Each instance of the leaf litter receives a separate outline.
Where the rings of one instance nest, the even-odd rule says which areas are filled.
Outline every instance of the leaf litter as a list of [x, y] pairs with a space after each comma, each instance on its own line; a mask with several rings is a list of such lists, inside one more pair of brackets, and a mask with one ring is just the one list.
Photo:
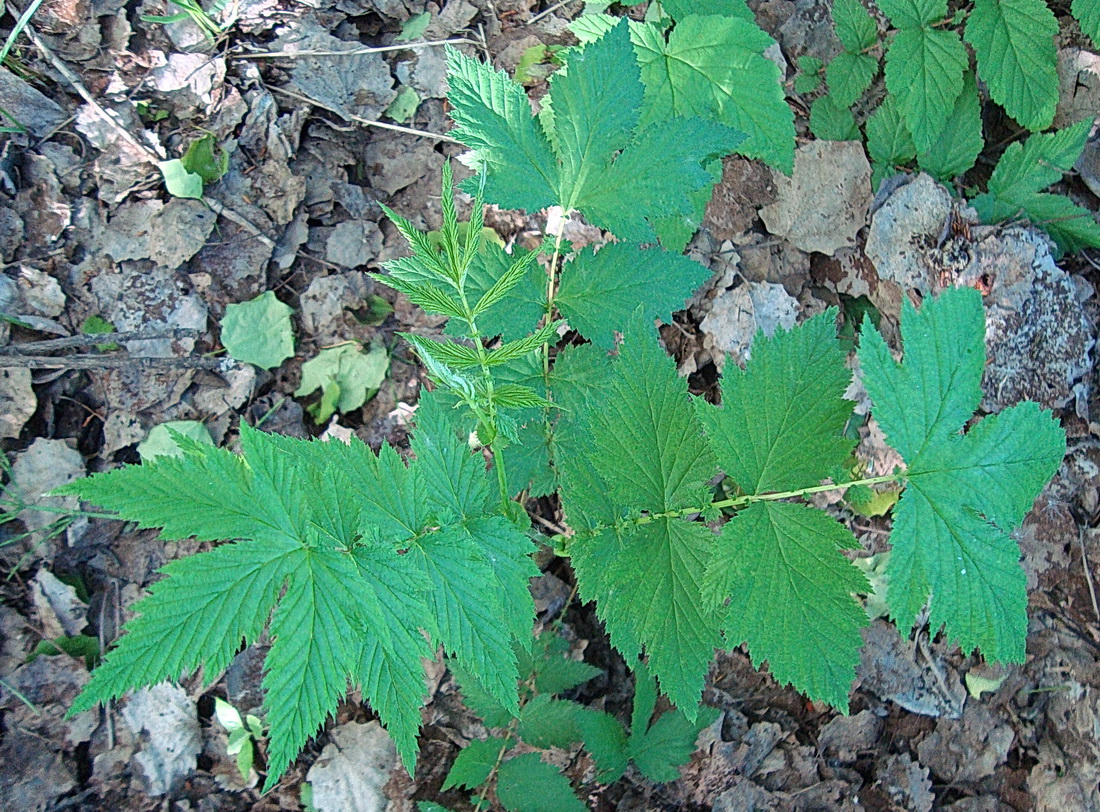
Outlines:
[[[371, 381], [328, 420], [328, 431], [399, 442], [422, 381], [391, 335], [434, 326], [391, 293], [392, 316], [372, 325], [361, 304], [376, 292], [363, 275], [400, 250], [376, 203], [425, 214], [425, 227], [438, 226], [437, 174], [448, 148], [443, 141], [368, 128], [355, 119], [380, 120], [445, 133], [443, 55], [398, 39], [407, 21], [427, 12], [423, 37], [468, 36], [481, 25], [492, 57], [515, 61], [533, 44], [571, 44], [565, 26], [580, 8], [560, 7], [532, 24], [530, 4], [356, 0], [313, 4], [290, 15], [277, 3], [256, 0], [237, 7], [242, 52], [214, 56], [194, 23], [153, 24], [90, 4], [59, 3], [37, 21], [43, 41], [97, 102], [90, 105], [31, 43], [18, 55], [35, 73], [0, 72], [0, 101], [36, 138], [14, 137], [0, 153], [0, 250], [11, 292], [0, 311], [26, 324], [1, 327], [5, 346], [79, 333], [88, 316], [99, 316], [117, 329], [160, 332], [98, 355], [135, 360], [122, 369], [0, 369], [0, 428], [18, 492], [31, 500], [86, 470], [138, 459], [138, 443], [168, 421], [200, 421], [216, 439], [234, 444], [240, 418], [298, 436], [320, 432], [304, 412], [303, 364], [335, 346], [378, 346]], [[625, 780], [605, 793], [597, 808], [825, 808], [1100, 809], [1095, 643], [1100, 625], [1086, 574], [1100, 557], [1096, 528], [1100, 481], [1093, 365], [1097, 274], [1086, 260], [1054, 260], [1042, 236], [1027, 227], [984, 228], [953, 206], [949, 191], [923, 176], [871, 203], [866, 169], [843, 143], [812, 142], [800, 150], [793, 181], [742, 158], [727, 159], [726, 177], [691, 248], [716, 276], [664, 333], [697, 392], [712, 386], [720, 364], [745, 362], [755, 333], [803, 320], [830, 305], [865, 295], [892, 329], [904, 299], [918, 300], [951, 285], [978, 286], [986, 293], [988, 365], [983, 376], [983, 410], [994, 413], [1024, 396], [1062, 410], [1072, 434], [1066, 466], [1018, 534], [1029, 575], [1034, 633], [1028, 662], [978, 698], [960, 688], [977, 663], [918, 630], [915, 641], [884, 633], [871, 642], [851, 718], [820, 712], [756, 672], [741, 651], [720, 659], [707, 691], [724, 714], [703, 736], [683, 779], [661, 789]], [[51, 514], [27, 510], [7, 531], [37, 530], [36, 537], [8, 545], [3, 558], [19, 575], [4, 586], [0, 790], [26, 810], [66, 803], [139, 809], [157, 794], [221, 809], [233, 803], [297, 809], [301, 780], [313, 782], [315, 807], [348, 808], [347, 796], [362, 798], [364, 752], [379, 755], [370, 791], [397, 809], [431, 798], [470, 725], [442, 675], [429, 713], [439, 758], [411, 780], [364, 731], [375, 724], [356, 703], [347, 703], [297, 775], [265, 801], [245, 786], [210, 779], [227, 756], [202, 742], [211, 696], [193, 683], [127, 702], [110, 724], [90, 713], [64, 722], [63, 709], [88, 677], [84, 662], [67, 654], [24, 660], [44, 636], [99, 628], [107, 641], [159, 564], [190, 549], [88, 520], [49, 540]], [[294, 355], [269, 371], [230, 361], [207, 369], [169, 366], [218, 351], [218, 324], [229, 307], [269, 291], [293, 307]], [[777, 37], [786, 60], [835, 53], [826, 2], [759, 3], [759, 20]], [[211, 206], [166, 196], [156, 162], [179, 157], [208, 131], [229, 154], [229, 172], [202, 189]], [[1077, 42], [1058, 53], [1063, 86], [1055, 127], [1097, 112], [1095, 54]], [[884, 520], [850, 515], [836, 505], [869, 552], [883, 551]], [[609, 657], [590, 616], [569, 613], [588, 658]], [[891, 466], [871, 427], [860, 427], [862, 461]], [[409, 46], [381, 54], [313, 55], [301, 51], [353, 51], [364, 45]], [[584, 699], [621, 703], [624, 689], [609, 681]], [[1077, 171], [1094, 192], [1097, 174], [1087, 151]], [[501, 217], [505, 238], [522, 239], [526, 223]], [[284, 57], [249, 59], [249, 51], [289, 51]], [[143, 13], [165, 13], [163, 4], [145, 3]]]

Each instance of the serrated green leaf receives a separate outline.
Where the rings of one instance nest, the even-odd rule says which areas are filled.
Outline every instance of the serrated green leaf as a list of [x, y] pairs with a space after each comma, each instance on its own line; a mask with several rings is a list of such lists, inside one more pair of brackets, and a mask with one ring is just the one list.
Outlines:
[[807, 55], [803, 55], [798, 58], [797, 63], [799, 72], [795, 78], [793, 87], [796, 93], [803, 94], [813, 93], [820, 85], [822, 80], [821, 71], [824, 65], [819, 58]]
[[973, 167], [984, 146], [982, 131], [981, 106], [974, 74], [968, 70], [964, 80], [964, 87], [943, 130], [929, 150], [920, 152], [917, 156], [919, 167], [940, 181], [949, 182]]
[[[485, 241], [469, 266], [466, 283], [467, 297], [477, 302], [492, 289], [517, 263], [524, 262], [528, 271], [495, 305], [479, 315], [477, 320], [479, 331], [486, 337], [500, 335], [506, 342], [528, 335], [546, 312], [547, 279], [545, 270], [536, 262], [537, 252], [527, 252], [517, 248], [510, 255], [498, 245]], [[463, 324], [454, 323], [447, 328], [450, 334], [460, 334]]]
[[832, 10], [835, 32], [847, 53], [855, 55], [874, 46], [879, 38], [877, 25], [860, 0], [834, 0]]
[[1029, 220], [1049, 234], [1056, 244], [1056, 258], [1065, 253], [1073, 253], [1085, 248], [1100, 247], [1100, 225], [1091, 211], [1075, 204], [1068, 198], [1062, 195], [1037, 193], [1027, 199], [1025, 212]]
[[691, 721], [680, 710], [663, 714], [639, 740], [631, 736], [629, 750], [630, 758], [647, 778], [658, 783], [665, 783], [677, 780], [680, 776], [680, 767], [688, 761], [695, 749], [695, 742], [700, 731], [713, 723], [720, 713], [714, 708], [705, 708], [700, 709], [697, 720]]
[[878, 59], [870, 55], [859, 53], [850, 53], [845, 51], [835, 57], [826, 68], [826, 79], [830, 95], [839, 107], [846, 108], [856, 103], [870, 86], [878, 72]]
[[473, 309], [473, 316], [478, 317], [501, 302], [522, 282], [530, 276], [532, 268], [536, 266], [538, 252], [528, 252], [515, 257], [508, 268], [477, 301]]
[[1054, 15], [1043, 0], [976, 0], [966, 23], [965, 39], [974, 48], [979, 75], [988, 88], [991, 97], [1022, 125], [1033, 132], [1048, 128], [1053, 120], [1058, 99], [1059, 85], [1055, 39], [1059, 29]]
[[943, 19], [947, 13], [947, 0], [876, 0], [878, 6], [887, 16], [893, 25], [900, 29], [909, 28], [917, 28], [935, 23]]
[[490, 494], [489, 484], [485, 476], [485, 463], [480, 454], [474, 454], [464, 440], [460, 438], [451, 413], [446, 412], [439, 397], [422, 393], [417, 407], [416, 424], [418, 430], [411, 443], [422, 473], [425, 492], [433, 507], [446, 519], [466, 520], [483, 514]]
[[562, 320], [557, 320], [538, 329], [528, 336], [507, 343], [488, 353], [486, 363], [491, 366], [503, 364], [519, 359], [541, 348], [544, 343], [556, 343], [558, 336], [558, 331], [564, 323]]
[[1034, 404], [1025, 403], [983, 420], [965, 434], [959, 434], [981, 398], [980, 380], [984, 361], [984, 315], [979, 292], [968, 289], [949, 289], [917, 311], [904, 302], [901, 328], [906, 358], [897, 365], [879, 334], [865, 325], [860, 352], [865, 384], [888, 441], [907, 462], [909, 483], [896, 508], [889, 565], [887, 601], [900, 628], [908, 628], [931, 595], [930, 621], [934, 630], [944, 625], [950, 639], [958, 641], [968, 652], [978, 647], [993, 660], [1023, 661], [1026, 632], [1026, 579], [1019, 563], [1019, 548], [1009, 535], [1018, 526], [1041, 489], [1059, 465], [1066, 448], [1062, 429]]
[[571, 784], [555, 767], [542, 761], [539, 753], [529, 753], [506, 760], [500, 767], [497, 782], [497, 796], [501, 804], [510, 812], [584, 812], [587, 807], [573, 794]]
[[867, 615], [852, 593], [868, 591], [867, 580], [839, 551], [860, 547], [850, 531], [826, 514], [808, 505], [760, 501], [737, 513], [724, 527], [707, 570], [705, 595], [717, 606], [729, 598], [725, 629], [729, 644], [747, 643], [755, 666], [767, 661], [771, 674], [781, 683], [788, 683], [814, 700], [824, 701], [845, 711], [862, 644], [860, 629], [868, 623]]
[[722, 404], [719, 408], [697, 399], [695, 408], [720, 466], [746, 493], [755, 494], [813, 486], [829, 475], [833, 467], [844, 463], [855, 444], [841, 435], [854, 405], [842, 397], [852, 378], [835, 332], [836, 311], [832, 309], [785, 332], [779, 330], [771, 340], [758, 337], [745, 370], [728, 363], [721, 382]]
[[456, 342], [435, 340], [427, 337], [403, 332], [398, 332], [399, 336], [408, 342], [422, 359], [429, 359], [457, 370], [466, 370], [479, 368], [482, 362], [477, 349], [469, 345]]
[[616, 151], [628, 142], [638, 123], [644, 90], [638, 65], [633, 53], [627, 22], [620, 21], [602, 37], [570, 53], [564, 71], [553, 75], [550, 84], [550, 97], [555, 120], [554, 147], [561, 163], [561, 181], [557, 199], [565, 210], [578, 209], [593, 179], [598, 178], [610, 163]]
[[502, 207], [536, 212], [558, 202], [558, 167], [549, 143], [533, 117], [526, 92], [503, 72], [494, 70], [448, 47], [447, 53], [450, 112], [457, 125], [453, 135], [474, 151], [476, 163], [485, 171], [485, 196]]
[[1055, 195], [1040, 194], [1040, 190], [1061, 179], [1062, 174], [1073, 166], [1084, 147], [1093, 120], [1087, 118], [1074, 125], [1056, 132], [1032, 135], [1022, 144], [1016, 143], [1009, 146], [998, 163], [988, 184], [988, 192], [973, 199], [973, 205], [984, 222], [996, 222], [1024, 215], [1048, 231], [1058, 244], [1060, 252], [1094, 244], [1099, 236], [1090, 214], [1068, 200]]
[[885, 73], [887, 90], [896, 97], [899, 113], [906, 124], [918, 149], [929, 149], [943, 130], [946, 120], [963, 88], [963, 76], [969, 61], [966, 50], [957, 33], [951, 30], [943, 30], [926, 26], [913, 28], [903, 27], [896, 34], [887, 51]]
[[860, 135], [853, 116], [849, 109], [838, 105], [835, 99], [830, 94], [818, 98], [811, 104], [810, 127], [813, 134], [819, 139], [840, 141], [853, 140], [859, 140]]
[[542, 749], [553, 747], [567, 748], [580, 741], [582, 737], [578, 723], [578, 718], [588, 710], [573, 701], [554, 699], [544, 694], [536, 696], [521, 709], [519, 717], [518, 735], [528, 745]]
[[278, 300], [271, 290], [247, 302], [228, 305], [221, 322], [221, 342], [234, 360], [252, 364], [263, 369], [271, 369], [279, 366], [294, 354], [294, 339], [290, 316], [293, 311], [289, 306]]
[[[259, 433], [242, 427], [243, 459], [222, 450], [182, 440], [184, 457], [166, 457], [73, 483], [68, 490], [145, 526], [162, 527], [164, 537], [244, 540], [170, 563], [162, 570], [166, 575], [135, 608], [137, 615], [74, 704], [74, 713], [139, 686], [179, 676], [203, 664], [206, 682], [214, 681], [241, 646], [255, 641], [269, 621], [274, 642], [266, 660], [265, 703], [270, 729], [268, 788], [273, 785], [299, 750], [345, 694], [349, 680], [359, 686], [390, 729], [404, 762], [411, 769], [415, 759], [419, 711], [425, 692], [421, 659], [430, 653], [419, 629], [431, 626], [423, 596], [429, 582], [391, 543], [360, 534], [363, 508], [345, 498], [355, 487], [335, 460], [363, 449], [342, 449]], [[371, 648], [371, 670], [363, 667], [360, 651]]]
[[604, 13], [589, 13], [581, 16], [569, 23], [569, 29], [578, 39], [582, 43], [587, 43], [595, 41], [613, 28], [618, 23], [618, 18], [612, 15]]
[[646, 89], [643, 122], [660, 121], [672, 116], [696, 116], [720, 122], [748, 136], [735, 150], [749, 157], [759, 158], [789, 174], [793, 170], [794, 152], [793, 111], [786, 105], [779, 68], [761, 54], [774, 42], [750, 20], [742, 18], [691, 15], [683, 19], [673, 30], [666, 41], [661, 27], [654, 25], [637, 26], [632, 31]]
[[895, 97], [888, 94], [866, 124], [867, 150], [874, 166], [874, 185], [876, 189], [883, 178], [895, 173], [899, 165], [904, 164], [916, 157], [916, 148], [908, 129], [898, 111]]
[[371, 278], [402, 293], [414, 304], [429, 313], [444, 315], [450, 318], [462, 319], [465, 315], [460, 305], [453, 299], [451, 295], [430, 282], [423, 282], [413, 283], [392, 275], [370, 274]]
[[623, 775], [629, 762], [627, 734], [621, 723], [611, 714], [599, 711], [590, 710], [578, 718], [578, 723], [586, 749], [592, 757], [600, 771], [597, 780], [606, 783], [614, 782]]
[[694, 291], [710, 277], [711, 271], [690, 258], [655, 248], [647, 250], [628, 243], [605, 245], [597, 252], [587, 248], [572, 261], [563, 277], [556, 301], [560, 311], [572, 328], [606, 349], [614, 347], [614, 330], [623, 328], [641, 301], [645, 304], [645, 315], [669, 323], [675, 310], [682, 309]]
[[472, 740], [458, 754], [441, 788], [442, 793], [455, 787], [471, 790], [478, 788], [488, 779], [503, 747], [507, 744], [506, 740], [494, 737], [482, 740]]
[[[602, 393], [578, 409], [570, 433], [587, 454], [562, 452], [556, 459], [569, 485], [564, 491], [567, 516], [577, 530], [614, 520], [620, 509], [636, 509], [657, 514], [701, 503], [715, 466], [672, 360], [662, 352], [640, 308], [625, 331], [620, 353]], [[716, 620], [702, 609], [699, 589], [713, 534], [703, 525], [662, 517], [651, 522], [578, 535], [570, 547], [581, 593], [587, 599], [596, 599], [599, 616], [606, 622], [613, 643], [631, 663], [644, 647], [665, 693], [690, 715], [694, 711], [717, 638]], [[635, 599], [639, 592], [653, 597], [643, 603]]]
[[1095, 46], [1100, 44], [1100, 5], [1093, 0], [1072, 0], [1071, 12], [1078, 22], [1083, 33], [1089, 37]]

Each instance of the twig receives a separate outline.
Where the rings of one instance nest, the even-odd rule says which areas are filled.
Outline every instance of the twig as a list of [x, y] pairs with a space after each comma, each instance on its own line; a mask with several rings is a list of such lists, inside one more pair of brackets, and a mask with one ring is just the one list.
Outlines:
[[201, 335], [202, 331], [191, 328], [175, 328], [177, 329], [139, 330], [122, 332], [72, 336], [63, 338], [24, 342], [0, 348], [0, 355], [32, 355], [66, 349], [78, 348], [129, 341], [188, 338]]
[[525, 25], [532, 25], [540, 20], [572, 2], [572, 0], [561, 0], [561, 1], [532, 17]]
[[1084, 532], [1083, 528], [1078, 528], [1078, 539], [1082, 557], [1083, 568], [1094, 612], [1098, 620], [1100, 620], [1100, 605], [1098, 605], [1097, 595], [1086, 551], [1084, 540]]
[[267, 59], [286, 58], [291, 59], [312, 56], [349, 56], [417, 49], [430, 47], [460, 44], [467, 44], [478, 45], [476, 41], [463, 38], [452, 38], [442, 40], [397, 44], [388, 46], [366, 47], [340, 51], [334, 50], [268, 51], [246, 52], [238, 54], [228, 54], [227, 59]]
[[257, 227], [241, 215], [211, 197], [204, 197], [203, 201], [217, 214], [235, 223], [266, 246], [273, 249], [277, 247], [277, 243], [266, 235]]
[[59, 357], [45, 356], [13, 356], [0, 357], [0, 368], [61, 369], [71, 369], [88, 370], [96, 369], [149, 368], [161, 367], [166, 368], [219, 369], [223, 363], [223, 359], [196, 357], [137, 357], [117, 356], [76, 355]]
[[328, 111], [346, 120], [350, 120], [361, 124], [413, 135], [454, 143], [460, 143], [455, 139], [449, 136], [380, 121], [367, 119], [338, 109], [322, 102], [284, 88], [272, 86], [268, 90], [287, 96]]

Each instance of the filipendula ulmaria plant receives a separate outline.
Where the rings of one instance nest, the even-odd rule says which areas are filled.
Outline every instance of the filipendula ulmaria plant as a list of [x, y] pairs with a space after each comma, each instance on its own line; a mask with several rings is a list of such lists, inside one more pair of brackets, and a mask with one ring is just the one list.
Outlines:
[[[240, 648], [266, 632], [272, 641], [264, 681], [270, 737], [266, 786], [271, 786], [352, 685], [358, 687], [392, 734], [411, 771], [425, 690], [421, 661], [440, 646], [467, 678], [509, 714], [520, 716], [517, 655], [532, 646], [530, 524], [511, 497], [522, 491], [560, 492], [572, 532], [551, 542], [572, 561], [581, 596], [594, 602], [614, 645], [641, 674], [652, 674], [688, 722], [697, 722], [703, 679], [715, 648], [747, 643], [754, 660], [807, 694], [845, 709], [866, 617], [854, 596], [869, 587], [841, 551], [856, 544], [844, 526], [796, 499], [816, 491], [888, 483], [906, 485], [895, 515], [888, 601], [899, 624], [908, 627], [926, 604], [935, 628], [996, 660], [1022, 660], [1026, 627], [1024, 577], [1010, 536], [1063, 455], [1065, 437], [1049, 415], [1026, 403], [964, 429], [979, 401], [984, 329], [980, 295], [953, 290], [902, 316], [905, 359], [899, 366], [876, 331], [865, 324], [861, 362], [877, 416], [908, 470], [853, 482], [821, 483], [851, 455], [842, 432], [852, 405], [841, 398], [849, 379], [831, 311], [771, 340], [759, 337], [745, 371], [728, 364], [721, 407], [692, 401], [652, 328], [707, 277], [697, 264], [650, 244], [658, 215], [691, 209], [685, 192], [707, 182], [703, 164], [739, 141], [736, 132], [691, 118], [641, 126], [639, 80], [625, 23], [571, 54], [549, 88], [551, 117], [533, 118], [521, 91], [507, 77], [452, 52], [451, 102], [480, 174], [467, 183], [477, 195], [470, 223], [460, 226], [445, 169], [442, 237], [435, 242], [390, 211], [413, 256], [388, 263], [386, 280], [427, 310], [449, 317], [452, 338], [407, 336], [440, 389], [421, 397], [410, 463], [386, 445], [376, 455], [361, 444], [301, 442], [241, 427], [242, 456], [179, 439], [185, 454], [90, 477], [65, 489], [164, 536], [231, 542], [169, 565], [73, 706], [73, 712], [202, 666], [208, 685]], [[536, 254], [506, 253], [483, 238], [482, 203], [577, 209], [623, 238], [613, 245], [574, 254], [557, 233]], [[591, 343], [557, 348], [562, 318]], [[716, 499], [711, 484], [721, 470], [738, 496]], [[730, 515], [718, 534], [696, 519]], [[642, 158], [655, 144], [670, 147], [657, 164]], [[618, 198], [603, 196], [603, 180], [618, 188]], [[484, 449], [470, 451], [471, 429]]]

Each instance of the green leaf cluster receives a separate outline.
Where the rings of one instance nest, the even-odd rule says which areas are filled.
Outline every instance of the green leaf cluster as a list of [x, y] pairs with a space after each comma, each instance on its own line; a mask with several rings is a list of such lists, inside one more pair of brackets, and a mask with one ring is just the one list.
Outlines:
[[496, 777], [496, 793], [503, 806], [511, 812], [537, 812], [542, 809], [565, 810], [586, 808], [574, 795], [568, 779], [536, 753], [519, 754], [524, 749], [570, 749], [582, 744], [596, 764], [600, 783], [618, 780], [631, 762], [649, 779], [660, 784], [677, 779], [680, 767], [690, 758], [698, 732], [716, 719], [718, 712], [708, 708], [692, 721], [678, 709], [666, 712], [654, 719], [658, 685], [643, 662], [635, 666], [635, 691], [630, 731], [613, 715], [555, 695], [575, 688], [603, 672], [568, 656], [568, 643], [555, 633], [543, 632], [530, 653], [517, 651], [521, 676], [519, 716], [515, 719], [483, 690], [472, 676], [460, 668], [453, 668], [467, 705], [481, 717], [487, 727], [503, 731], [486, 739], [471, 741], [458, 755], [442, 787], [444, 791], [454, 787], [477, 790]]
[[[1045, 0], [978, 0], [949, 20], [947, 0], [875, 0], [892, 27], [884, 39], [862, 0], [835, 0], [832, 10], [834, 28], [844, 50], [823, 68], [829, 92], [811, 102], [810, 128], [818, 138], [837, 140], [859, 139], [858, 127], [850, 108], [864, 98], [878, 75], [880, 57], [884, 55], [886, 96], [866, 121], [866, 147], [872, 163], [874, 185], [912, 162], [942, 182], [952, 181], [972, 169], [983, 150], [981, 81], [989, 97], [1026, 130], [1039, 134], [1053, 123], [1059, 90], [1055, 41], [1059, 26]], [[1071, 166], [1081, 150], [1047, 167], [1063, 167], [1056, 173], [1025, 170], [1043, 150], [1043, 137], [1027, 148], [1013, 143], [1004, 156], [1005, 173], [1031, 173], [1026, 189], [1006, 189], [1002, 178], [995, 177], [977, 207], [986, 223], [1024, 215], [1052, 236], [1060, 252], [1100, 245], [1100, 232], [1092, 218], [1065, 197], [1039, 193]], [[800, 61], [800, 73], [795, 82], [795, 91], [808, 94], [816, 89], [820, 64]], [[1072, 8], [1086, 32], [1100, 24], [1094, 4], [1080, 2]]]

